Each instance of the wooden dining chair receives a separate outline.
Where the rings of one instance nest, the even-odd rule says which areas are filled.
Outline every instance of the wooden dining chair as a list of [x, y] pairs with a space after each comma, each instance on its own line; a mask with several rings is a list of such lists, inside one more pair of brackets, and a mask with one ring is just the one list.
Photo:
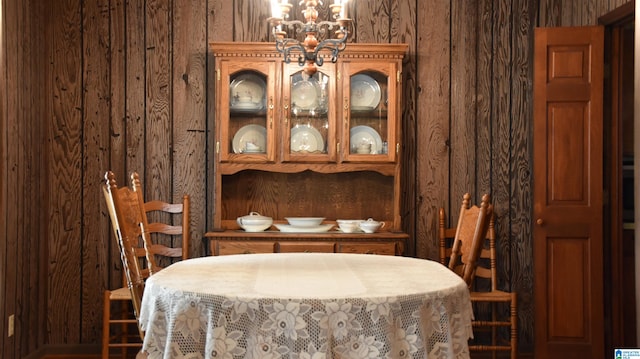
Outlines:
[[[474, 305], [474, 311], [477, 318], [472, 322], [473, 328], [488, 328], [491, 336], [491, 344], [485, 344], [475, 341], [469, 344], [470, 351], [492, 352], [492, 357], [496, 358], [498, 352], [508, 351], [512, 359], [517, 358], [517, 294], [513, 292], [507, 292], [498, 289], [495, 218], [492, 212], [487, 232], [476, 267], [474, 284], [470, 293], [471, 300]], [[450, 255], [452, 242], [455, 235], [456, 228], [447, 228], [446, 223], [446, 214], [442, 207], [439, 212], [439, 226], [440, 260], [442, 264], [447, 265]], [[505, 344], [504, 335], [500, 339], [498, 329], [506, 327], [510, 329]], [[509, 312], [505, 315], [497, 305], [504, 302], [508, 307]], [[488, 304], [481, 307], [482, 303]]]
[[[115, 177], [112, 172], [108, 172], [105, 176], [109, 185], [105, 186], [105, 191], [113, 186], [111, 193], [104, 192], [107, 204], [116, 202], [108, 198], [115, 196], [122, 200], [131, 202], [131, 206], [135, 206], [139, 214], [134, 216], [132, 212], [127, 223], [132, 224], [139, 220], [138, 227], [141, 223], [145, 230], [141, 230], [138, 239], [131, 242], [131, 250], [138, 266], [140, 276], [143, 280], [177, 259], [187, 259], [190, 237], [190, 200], [188, 195], [183, 196], [182, 203], [173, 204], [157, 200], [144, 202], [139, 177], [135, 172], [131, 174], [131, 188], [117, 188]], [[136, 303], [130, 289], [126, 286], [113, 290], [105, 290], [103, 297], [103, 324], [102, 355], [104, 359], [109, 358], [110, 348], [122, 348], [122, 357], [126, 357], [128, 348], [142, 347], [140, 338], [133, 338], [129, 335], [128, 327], [137, 323], [137, 314]], [[119, 335], [112, 335], [111, 327], [120, 323], [120, 330]], [[119, 313], [111, 313], [113, 302], [121, 304]], [[118, 217], [111, 216], [112, 224], [119, 223], [113, 220]], [[116, 211], [109, 210], [111, 214], [117, 215]], [[133, 314], [131, 310], [131, 303], [133, 303]], [[135, 208], [127, 208], [133, 212]], [[149, 223], [149, 217], [154, 220]], [[113, 233], [118, 233], [115, 227]]]
[[[126, 289], [118, 289], [114, 291], [105, 291], [104, 295], [105, 305], [103, 317], [103, 342], [102, 355], [103, 359], [109, 358], [109, 349], [113, 347], [122, 348], [122, 353], [125, 357], [128, 348], [142, 347], [140, 343], [144, 337], [144, 333], [137, 320], [139, 313], [144, 285], [143, 265], [138, 255], [139, 242], [145, 243], [142, 229], [146, 224], [143, 214], [143, 208], [139, 202], [137, 193], [127, 187], [118, 188], [113, 172], [109, 171], [105, 176], [106, 183], [102, 186], [114, 234], [120, 253], [126, 285]], [[110, 313], [110, 306], [112, 299], [129, 301], [132, 305], [134, 314], [133, 318], [112, 319]], [[110, 343], [110, 324], [121, 324], [123, 328], [119, 343]], [[135, 324], [138, 329], [138, 340], [131, 344], [126, 327], [131, 324]]]
[[483, 195], [480, 206], [470, 206], [470, 193], [464, 194], [459, 216], [451, 247], [450, 255], [448, 261], [448, 267], [462, 277], [469, 287], [471, 286], [475, 273], [476, 266], [489, 225], [489, 221], [492, 214], [493, 207], [490, 203], [490, 196], [487, 194]]

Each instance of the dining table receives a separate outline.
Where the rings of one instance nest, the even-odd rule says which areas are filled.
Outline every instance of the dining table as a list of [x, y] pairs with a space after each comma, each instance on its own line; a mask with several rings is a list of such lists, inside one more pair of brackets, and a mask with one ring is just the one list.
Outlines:
[[271, 253], [200, 257], [177, 262], [152, 275], [146, 280], [139, 317], [140, 324], [145, 333], [142, 350], [151, 358], [259, 358], [272, 359], [387, 358], [469, 358], [468, 341], [473, 335], [471, 322], [473, 314], [468, 287], [460, 277], [438, 262], [411, 257], [379, 255], [332, 253]]

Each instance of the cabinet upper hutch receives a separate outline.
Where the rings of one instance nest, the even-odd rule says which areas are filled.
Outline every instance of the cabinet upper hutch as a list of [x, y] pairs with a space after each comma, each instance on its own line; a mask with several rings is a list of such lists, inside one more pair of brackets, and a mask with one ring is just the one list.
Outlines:
[[[401, 101], [402, 61], [408, 47], [403, 44], [349, 44], [334, 63], [327, 59], [311, 77], [294, 61], [286, 64], [272, 43], [234, 43], [211, 43], [215, 64], [215, 125], [211, 140], [215, 148], [213, 161], [215, 182], [212, 230], [206, 236], [231, 240], [262, 240], [270, 243], [299, 240], [339, 242], [342, 235], [350, 241], [379, 242], [388, 238], [393, 242], [406, 237], [401, 231], [400, 199], [401, 149]], [[343, 219], [363, 219], [372, 218], [386, 222], [382, 233], [349, 235], [334, 230], [321, 234], [284, 234], [274, 228], [261, 233], [242, 233], [235, 219], [251, 212], [257, 212], [284, 224], [286, 217], [325, 217], [327, 222]]]

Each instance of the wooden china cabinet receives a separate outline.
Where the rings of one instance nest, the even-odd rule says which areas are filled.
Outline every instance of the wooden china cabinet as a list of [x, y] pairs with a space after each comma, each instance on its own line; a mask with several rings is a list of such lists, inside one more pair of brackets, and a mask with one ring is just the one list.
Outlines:
[[[345, 252], [402, 255], [408, 235], [401, 231], [400, 195], [401, 103], [402, 60], [407, 50], [405, 44], [349, 44], [333, 64], [328, 57], [313, 76], [305, 74], [295, 60], [287, 65], [272, 43], [212, 43], [211, 47], [215, 60], [215, 126], [213, 142], [215, 146], [214, 166], [215, 180], [213, 216], [213, 228], [205, 234], [209, 244], [208, 251], [214, 255], [242, 253], [307, 251], [314, 252]], [[343, 233], [335, 229], [326, 232], [304, 233], [280, 231], [273, 226], [264, 232], [244, 232], [237, 223], [237, 219], [252, 212], [273, 218], [275, 223], [287, 224], [285, 217], [326, 217], [325, 223], [332, 223], [339, 219], [373, 219], [385, 222], [385, 226], [375, 234]]]

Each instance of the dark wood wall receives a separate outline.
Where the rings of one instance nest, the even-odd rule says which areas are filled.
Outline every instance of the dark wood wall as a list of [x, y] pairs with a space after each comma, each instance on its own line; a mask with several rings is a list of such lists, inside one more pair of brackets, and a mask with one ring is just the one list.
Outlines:
[[[0, 199], [0, 358], [22, 357], [49, 345], [98, 344], [101, 333], [102, 290], [121, 284], [120, 262], [100, 189], [105, 170], [115, 170], [122, 185], [130, 171], [140, 172], [146, 197], [176, 200], [186, 192], [192, 196], [192, 257], [204, 255], [199, 239], [212, 220], [211, 153], [208, 137], [212, 136], [212, 60], [207, 48], [211, 41], [269, 41], [268, 0], [55, 0], [2, 0], [0, 119], [1, 188]], [[597, 24], [597, 17], [623, 4], [625, 0], [461, 0], [439, 1], [405, 0], [352, 0], [349, 4], [355, 27], [351, 42], [409, 43], [409, 51], [404, 68], [404, 227], [413, 237], [408, 253], [424, 258], [437, 259], [436, 216], [439, 206], [455, 213], [464, 192], [472, 192], [476, 200], [485, 192], [491, 192], [497, 215], [501, 287], [519, 292], [520, 352], [533, 352], [531, 205], [532, 36], [534, 26], [576, 26]], [[8, 317], [15, 313], [15, 335], [8, 338]]]

